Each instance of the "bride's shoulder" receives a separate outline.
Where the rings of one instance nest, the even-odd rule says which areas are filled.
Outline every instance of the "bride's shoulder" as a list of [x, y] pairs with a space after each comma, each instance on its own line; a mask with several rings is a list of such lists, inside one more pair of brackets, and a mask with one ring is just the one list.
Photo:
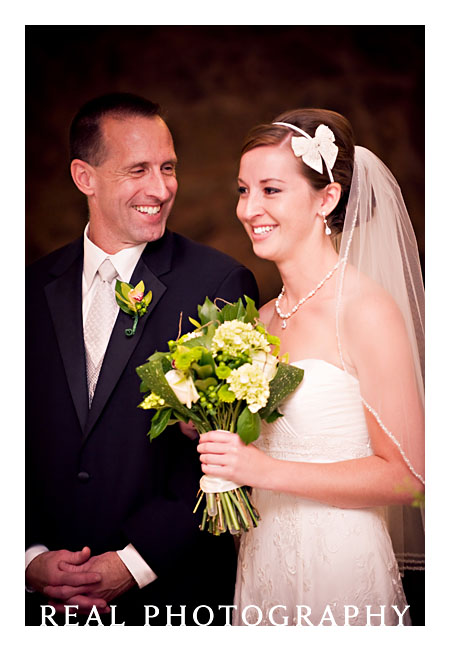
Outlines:
[[390, 294], [377, 283], [366, 276], [359, 274], [349, 278], [348, 291], [344, 291], [343, 312], [343, 320], [348, 333], [357, 340], [363, 336], [365, 343], [370, 337], [395, 339], [395, 334], [403, 336], [405, 326], [402, 314], [397, 304]]
[[276, 299], [275, 298], [265, 304], [260, 308], [259, 309], [260, 320], [264, 323], [268, 323], [273, 315], [275, 308], [275, 303]]

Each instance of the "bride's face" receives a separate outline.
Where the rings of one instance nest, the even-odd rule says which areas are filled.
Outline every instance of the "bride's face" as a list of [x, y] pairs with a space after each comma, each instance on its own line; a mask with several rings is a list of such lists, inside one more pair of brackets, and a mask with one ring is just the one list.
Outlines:
[[318, 222], [317, 214], [320, 208], [320, 197], [298, 170], [297, 162], [289, 146], [262, 146], [246, 152], [241, 159], [238, 182], [240, 195], [237, 207], [237, 215], [252, 241], [255, 254], [263, 258], [275, 261], [284, 260], [295, 252], [297, 244], [309, 236]]

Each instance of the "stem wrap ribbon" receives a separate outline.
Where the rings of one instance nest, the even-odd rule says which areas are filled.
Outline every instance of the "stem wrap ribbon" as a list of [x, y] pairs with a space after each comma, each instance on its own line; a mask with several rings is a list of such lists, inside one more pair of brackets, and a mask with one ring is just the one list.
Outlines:
[[216, 477], [203, 475], [200, 480], [200, 487], [203, 492], [207, 494], [212, 493], [221, 493], [236, 489], [241, 486], [233, 482]]

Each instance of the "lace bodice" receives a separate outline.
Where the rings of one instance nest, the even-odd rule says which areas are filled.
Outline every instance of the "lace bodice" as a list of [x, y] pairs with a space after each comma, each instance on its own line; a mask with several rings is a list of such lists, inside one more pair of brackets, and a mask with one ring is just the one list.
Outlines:
[[329, 462], [369, 456], [372, 451], [357, 379], [336, 366], [319, 359], [308, 359], [293, 363], [306, 371], [303, 380], [295, 392], [281, 405], [280, 410], [283, 416], [270, 425], [263, 422], [260, 436], [256, 443], [259, 448], [275, 458], [302, 461]]

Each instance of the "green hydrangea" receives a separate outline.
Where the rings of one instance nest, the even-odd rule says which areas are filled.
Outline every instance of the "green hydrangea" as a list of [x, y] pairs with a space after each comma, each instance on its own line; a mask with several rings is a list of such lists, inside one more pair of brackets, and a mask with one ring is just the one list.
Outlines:
[[266, 405], [270, 394], [269, 385], [269, 381], [259, 367], [252, 364], [247, 363], [232, 371], [226, 380], [230, 387], [231, 391], [235, 394], [237, 398], [245, 400], [250, 411], [254, 414]]
[[240, 353], [259, 350], [270, 352], [271, 348], [266, 336], [262, 333], [254, 329], [252, 325], [235, 319], [236, 320], [226, 321], [218, 327], [212, 340], [212, 350], [214, 354], [221, 351], [232, 356], [236, 356]]
[[138, 406], [143, 409], [151, 409], [160, 408], [165, 405], [165, 400], [153, 392], [146, 396], [145, 398]]

